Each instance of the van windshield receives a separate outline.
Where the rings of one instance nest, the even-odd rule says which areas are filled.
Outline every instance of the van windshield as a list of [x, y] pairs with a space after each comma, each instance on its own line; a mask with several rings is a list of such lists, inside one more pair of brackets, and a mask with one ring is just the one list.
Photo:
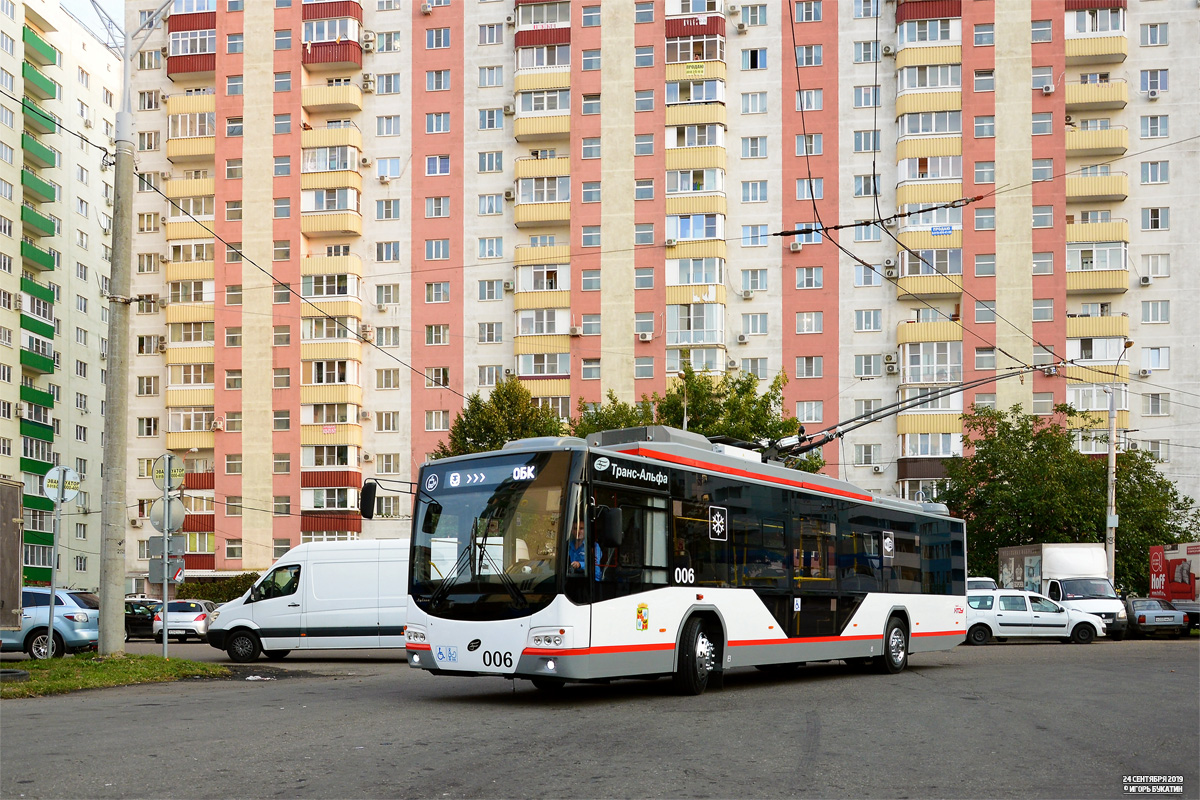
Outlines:
[[1111, 584], [1104, 578], [1090, 578], [1088, 579], [1070, 579], [1061, 581], [1064, 600], [1097, 599], [1118, 598]]
[[415, 508], [410, 592], [416, 604], [428, 613], [451, 619], [487, 620], [526, 616], [550, 603], [558, 589], [559, 559], [558, 543], [567, 513], [572, 454], [564, 451], [502, 454], [476, 460], [427, 465], [420, 473], [418, 502]]

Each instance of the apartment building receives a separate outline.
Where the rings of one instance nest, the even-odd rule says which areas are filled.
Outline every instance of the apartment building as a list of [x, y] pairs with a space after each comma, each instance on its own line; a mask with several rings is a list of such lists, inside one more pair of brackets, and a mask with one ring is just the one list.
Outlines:
[[[813, 431], [939, 387], [1037, 365], [1048, 369], [997, 381], [862, 428], [823, 450], [830, 472], [886, 494], [931, 493], [943, 457], [960, 453], [962, 404], [1022, 405], [1040, 413], [1065, 400], [1107, 415], [1106, 387], [1115, 381], [1121, 431], [1195, 484], [1197, 440], [1180, 410], [1197, 391], [1195, 323], [1169, 305], [1197, 289], [1181, 222], [1197, 210], [1195, 174], [1200, 107], [1168, 80], [1196, 73], [1197, 14], [1186, 0], [946, 0], [724, 4], [717, 0], [647, 0], [643, 2], [180, 0], [137, 58], [138, 164], [130, 396], [138, 433], [131, 446], [129, 579], [144, 576], [150, 462], [167, 449], [186, 459], [188, 572], [200, 576], [263, 566], [299, 541], [401, 535], [410, 497], [380, 497], [377, 521], [360, 520], [356, 495], [364, 477], [411, 480], [468, 396], [513, 373], [563, 417], [611, 392], [628, 401], [663, 389], [685, 363], [709, 372], [748, 371], [765, 380], [785, 371], [787, 408]], [[155, 4], [129, 0], [126, 23], [134, 27]]]
[[24, 580], [30, 584], [49, 583], [54, 505], [43, 494], [44, 475], [58, 463], [76, 469], [83, 478], [80, 496], [64, 506], [59, 540], [58, 585], [91, 590], [99, 585], [99, 509], [107, 323], [106, 291], [109, 272], [113, 179], [100, 148], [109, 148], [115, 119], [113, 87], [119, 84], [120, 63], [88, 29], [55, 2], [0, 0], [0, 475], [24, 482]]

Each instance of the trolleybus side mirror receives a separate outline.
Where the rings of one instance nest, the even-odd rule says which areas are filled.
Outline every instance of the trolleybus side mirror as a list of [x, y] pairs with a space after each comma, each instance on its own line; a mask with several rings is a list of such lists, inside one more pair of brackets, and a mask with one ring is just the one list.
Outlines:
[[436, 527], [439, 518], [442, 512], [442, 505], [436, 501], [432, 501], [427, 507], [422, 522], [422, 532], [428, 534], [432, 534]]
[[364, 482], [360, 490], [359, 499], [359, 505], [360, 515], [365, 519], [372, 519], [374, 515], [376, 493], [378, 488], [378, 483], [372, 480]]
[[601, 507], [596, 510], [594, 521], [596, 540], [602, 547], [617, 547], [621, 545], [623, 539], [622, 516], [620, 510], [616, 508]]

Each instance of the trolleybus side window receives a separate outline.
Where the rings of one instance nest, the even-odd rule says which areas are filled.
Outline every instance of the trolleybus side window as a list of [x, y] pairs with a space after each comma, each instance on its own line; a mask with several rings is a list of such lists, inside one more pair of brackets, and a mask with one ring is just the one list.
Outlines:
[[668, 585], [670, 577], [670, 556], [668, 544], [667, 498], [601, 487], [595, 491], [598, 505], [618, 508], [621, 513], [622, 540], [619, 546], [602, 548], [600, 584], [598, 595], [602, 600]]

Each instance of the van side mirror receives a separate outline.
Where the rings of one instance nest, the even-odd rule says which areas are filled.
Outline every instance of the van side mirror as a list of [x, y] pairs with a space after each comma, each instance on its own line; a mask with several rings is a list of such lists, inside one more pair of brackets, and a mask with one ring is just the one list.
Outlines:
[[249, 602], [255, 602], [260, 601], [263, 597], [261, 589], [261, 585], [256, 585], [251, 588], [249, 595]]
[[372, 479], [363, 483], [359, 495], [359, 507], [360, 515], [365, 519], [372, 519], [374, 515], [375, 500], [378, 487], [378, 483]]
[[595, 514], [594, 519], [595, 539], [603, 547], [619, 547], [623, 540], [622, 516], [619, 508], [599, 507]]
[[433, 501], [427, 506], [426, 511], [422, 520], [422, 532], [428, 534], [432, 534], [435, 530], [439, 519], [443, 509], [440, 503]]

